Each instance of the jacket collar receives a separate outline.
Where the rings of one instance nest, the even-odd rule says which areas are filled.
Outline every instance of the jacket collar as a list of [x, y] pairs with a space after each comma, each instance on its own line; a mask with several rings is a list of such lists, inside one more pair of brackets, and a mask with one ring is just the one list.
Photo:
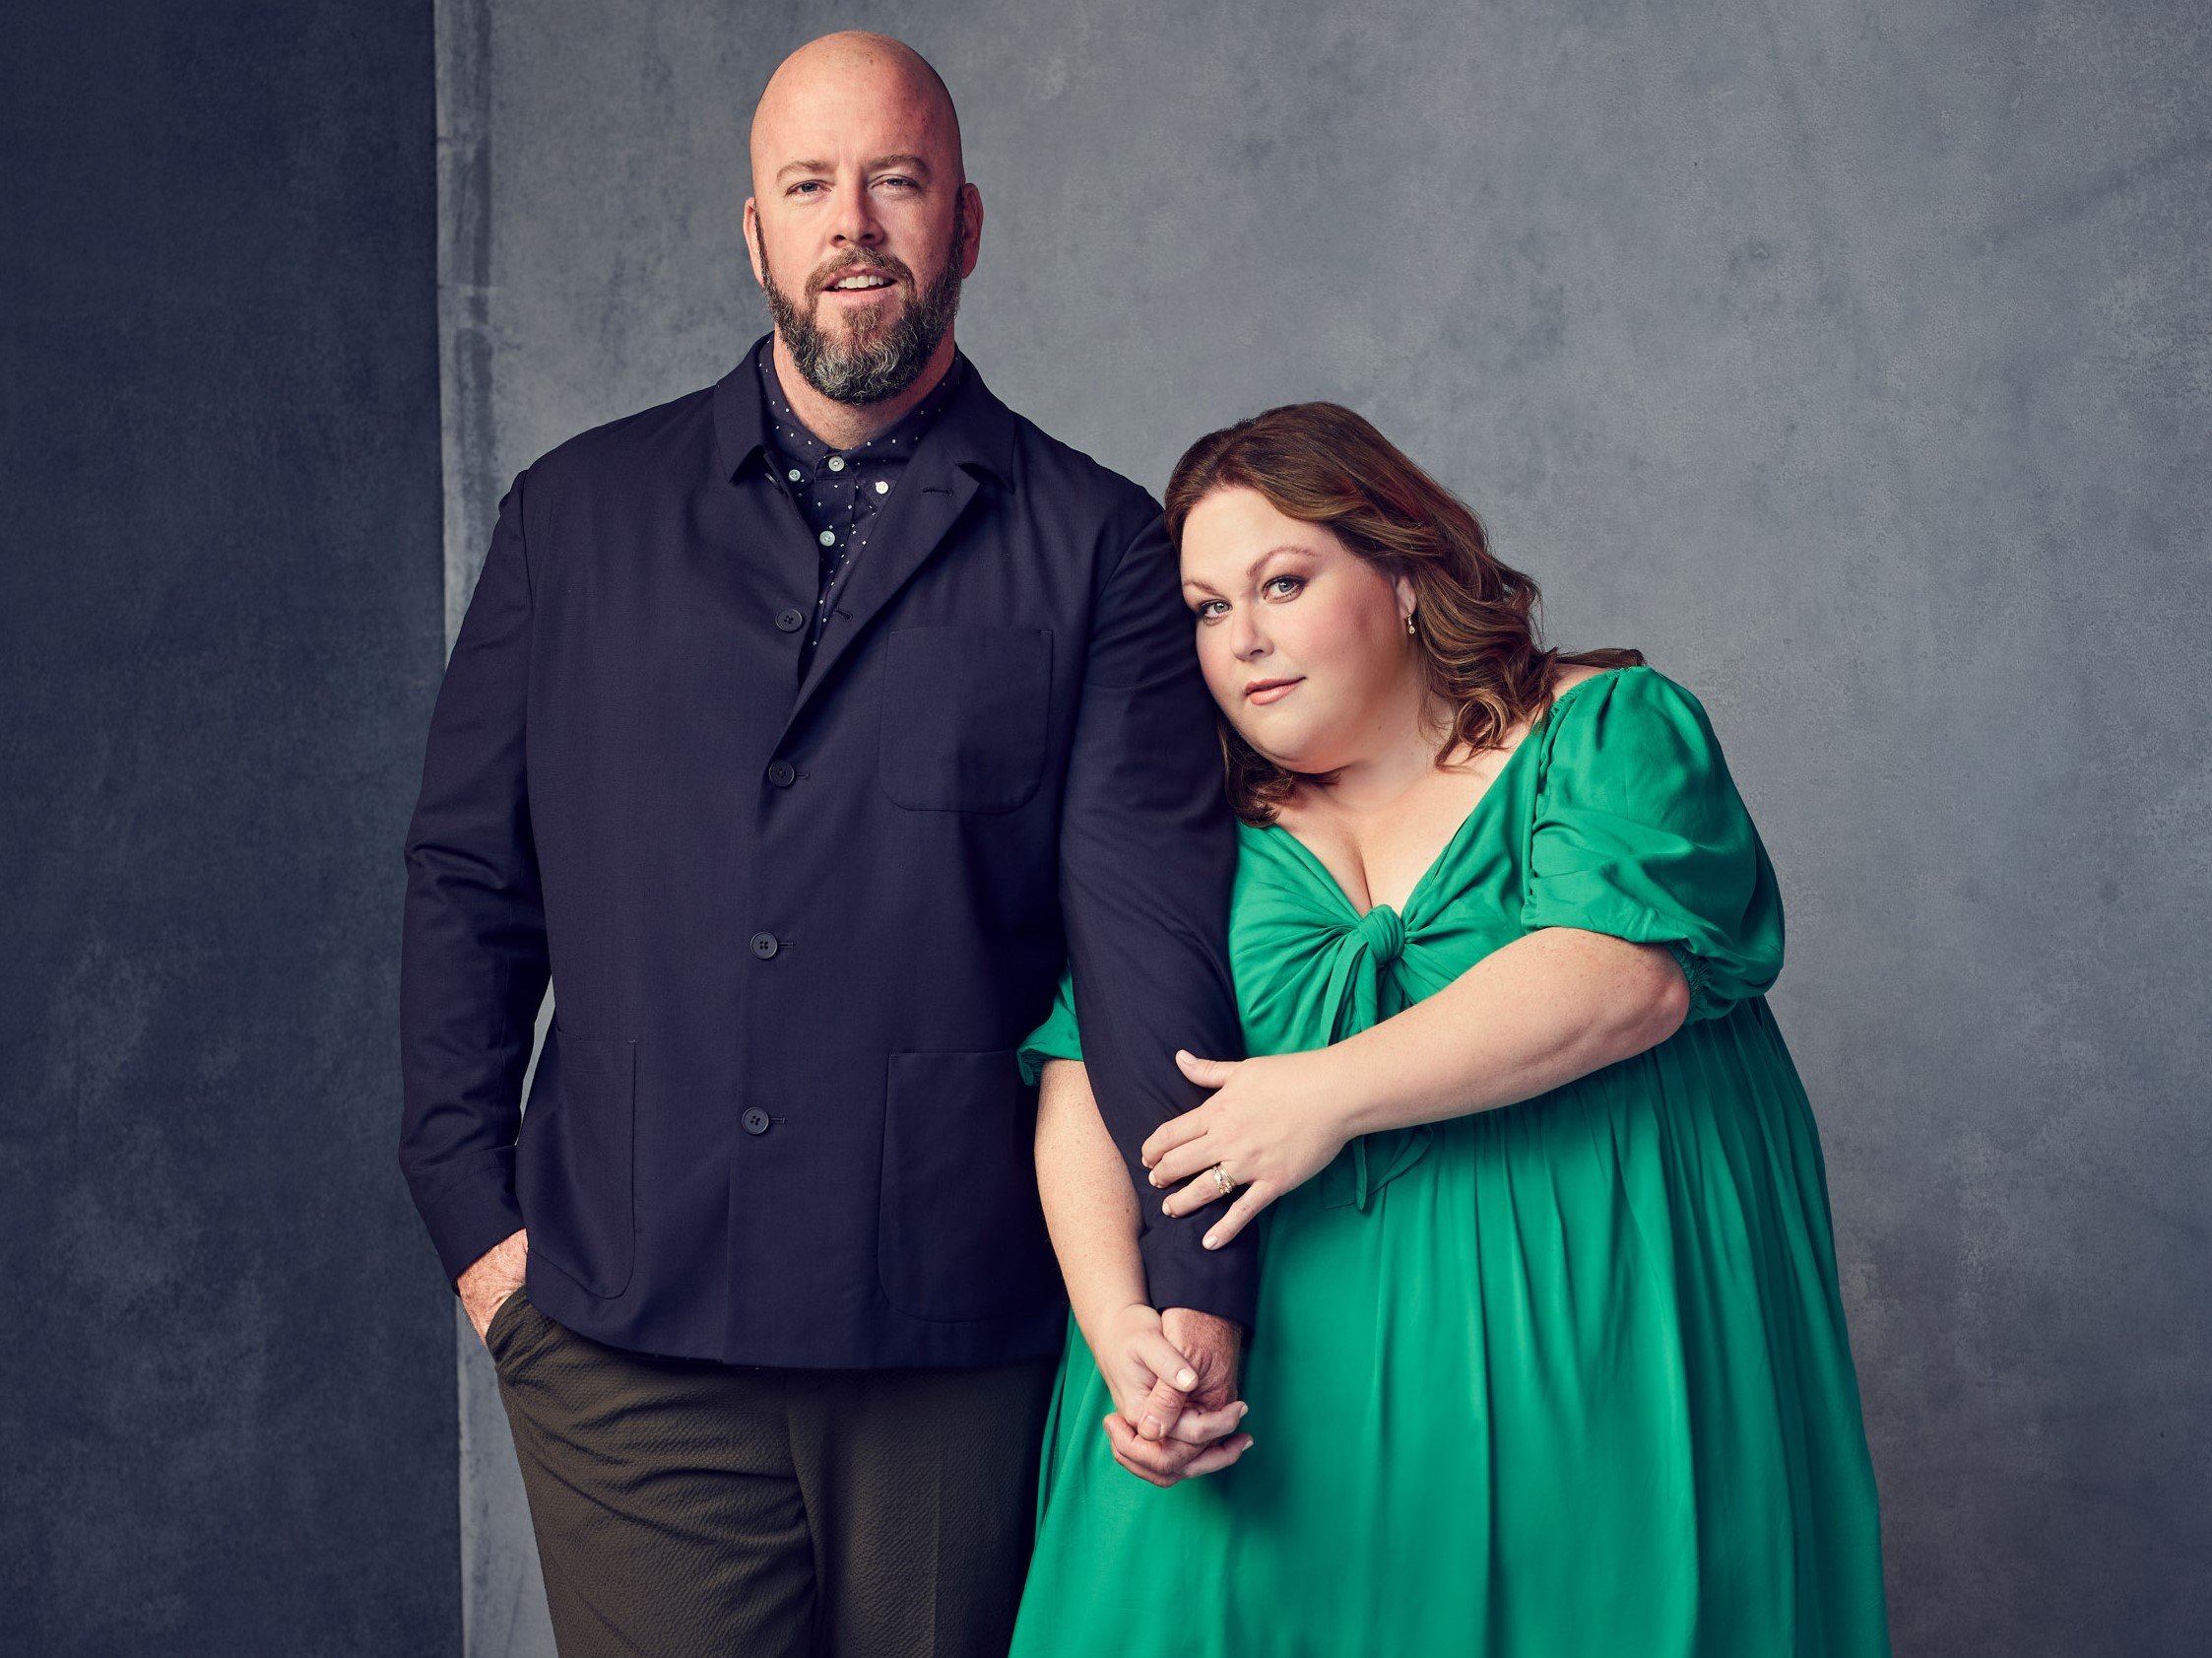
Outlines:
[[[1015, 488], [1015, 421], [1010, 411], [989, 390], [970, 359], [949, 401], [924, 435], [917, 454], [928, 453], [945, 465], [987, 473], [1008, 492]], [[753, 470], [770, 466], [758, 359], [771, 348], [773, 334], [763, 335], [713, 388], [712, 403], [718, 461], [723, 477], [734, 482]]]

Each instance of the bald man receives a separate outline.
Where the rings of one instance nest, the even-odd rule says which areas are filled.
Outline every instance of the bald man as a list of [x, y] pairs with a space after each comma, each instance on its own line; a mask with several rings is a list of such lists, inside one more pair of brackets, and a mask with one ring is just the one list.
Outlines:
[[[778, 67], [755, 111], [744, 233], [774, 326], [718, 384], [577, 436], [529, 466], [510, 488], [437, 700], [408, 847], [402, 992], [406, 1098], [400, 1160], [434, 1245], [494, 1363], [520, 1459], [562, 1654], [981, 1654], [1005, 1648], [1027, 1556], [1042, 1421], [1068, 1319], [1031, 1161], [1036, 1103], [1014, 1053], [1073, 962], [1093, 1089], [1143, 1195], [1138, 1149], [1153, 1127], [1199, 1102], [1171, 1055], [1242, 1052], [1222, 941], [1234, 850], [1215, 740], [1168, 543], [1149, 496], [1007, 409], [955, 346], [953, 320], [984, 223], [943, 81], [898, 41], [848, 33], [813, 42]], [[1152, 1399], [1187, 1427], [1223, 1412], [1256, 1289], [1249, 1232], [1217, 1253], [1199, 1241], [1222, 1206], [1172, 1222], [1143, 1201], [1146, 1292], [1198, 1382]], [[1206, 1434], [1136, 1442], [1146, 1472], [1173, 1477], [1204, 1447]], [[523, 1113], [520, 1095], [548, 979], [557, 1004]]]

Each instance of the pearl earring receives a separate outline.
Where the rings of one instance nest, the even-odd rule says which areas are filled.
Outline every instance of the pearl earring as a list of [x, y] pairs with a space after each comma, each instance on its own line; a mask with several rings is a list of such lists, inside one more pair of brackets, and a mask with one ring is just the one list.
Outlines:
[[1417, 631], [1413, 616], [1409, 613], [1405, 620], [1406, 631], [1409, 636], [1415, 635]]

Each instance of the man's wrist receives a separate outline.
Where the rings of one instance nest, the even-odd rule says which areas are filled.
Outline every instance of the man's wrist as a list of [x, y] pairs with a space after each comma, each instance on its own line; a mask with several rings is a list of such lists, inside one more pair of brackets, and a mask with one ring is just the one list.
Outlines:
[[1235, 1319], [1223, 1314], [1197, 1307], [1176, 1306], [1161, 1309], [1160, 1314], [1163, 1320], [1171, 1314], [1183, 1319], [1204, 1319], [1220, 1326], [1235, 1339], [1240, 1347], [1249, 1333], [1247, 1326]]
[[513, 1189], [513, 1147], [502, 1147], [481, 1156], [459, 1175], [448, 1174], [424, 1201], [423, 1184], [414, 1187], [419, 1209], [449, 1281], [458, 1284], [477, 1263], [525, 1225]]
[[1177, 1307], [1207, 1312], [1250, 1329], [1256, 1312], [1258, 1288], [1257, 1231], [1249, 1227], [1220, 1250], [1204, 1250], [1201, 1241], [1204, 1231], [1226, 1212], [1226, 1200], [1188, 1216], [1166, 1219], [1155, 1216], [1139, 1242], [1151, 1302], [1162, 1310]]

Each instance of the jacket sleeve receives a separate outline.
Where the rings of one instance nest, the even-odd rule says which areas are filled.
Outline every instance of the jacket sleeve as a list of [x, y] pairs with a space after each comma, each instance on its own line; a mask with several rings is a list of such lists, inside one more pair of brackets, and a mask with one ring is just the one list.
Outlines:
[[448, 1278], [454, 1279], [494, 1244], [523, 1225], [513, 1183], [514, 1153], [535, 1021], [550, 975], [545, 920], [527, 798], [525, 720], [530, 664], [531, 593], [523, 528], [524, 477], [519, 476], [502, 501], [488, 552], [448, 662], [432, 717], [419, 798], [407, 837], [400, 996], [404, 1101], [398, 1160]]
[[1140, 1145], [1157, 1125], [1202, 1103], [1206, 1094], [1183, 1078], [1172, 1057], [1179, 1046], [1204, 1057], [1241, 1058], [1244, 1050], [1224, 943], [1236, 853], [1235, 826], [1224, 793], [1214, 705], [1204, 688], [1165, 525], [1155, 516], [1123, 550], [1096, 606], [1069, 771], [1061, 836], [1061, 895], [1084, 1056], [1105, 1126], [1124, 1155], [1143, 1216], [1140, 1245], [1153, 1305], [1192, 1307], [1251, 1325], [1257, 1287], [1257, 1228], [1247, 1228], [1219, 1252], [1203, 1248], [1203, 1232], [1227, 1209], [1225, 1201], [1176, 1220], [1166, 1218], [1138, 1159]]

